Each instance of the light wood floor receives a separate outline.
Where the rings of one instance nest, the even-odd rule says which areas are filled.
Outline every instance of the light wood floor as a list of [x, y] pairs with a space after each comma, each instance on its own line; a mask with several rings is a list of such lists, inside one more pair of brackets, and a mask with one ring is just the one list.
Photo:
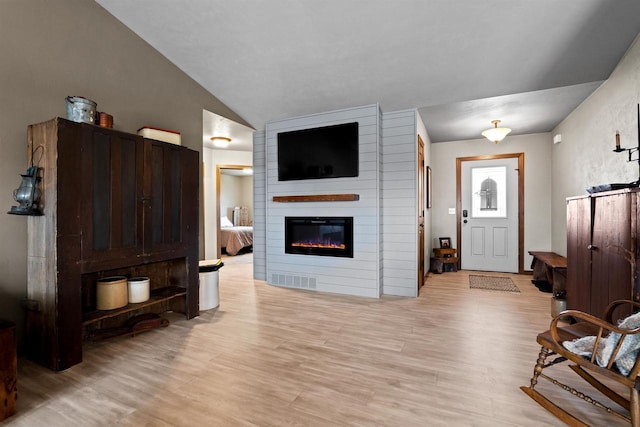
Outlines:
[[[519, 386], [528, 384], [539, 349], [535, 341], [536, 334], [549, 326], [549, 294], [540, 293], [530, 282], [531, 276], [510, 275], [522, 293], [468, 289], [468, 271], [429, 276], [419, 298], [384, 297], [378, 300], [272, 287], [252, 279], [252, 265], [237, 257], [220, 269], [220, 307], [189, 321], [170, 313], [171, 326], [134, 337], [85, 344], [84, 363], [57, 374], [20, 358], [18, 414], [4, 421], [0, 426], [280, 426], [550, 426], [563, 425], [519, 390]], [[590, 418], [593, 425], [625, 425], [542, 379], [538, 388], [555, 396], [566, 395], [576, 414]], [[559, 377], [595, 396], [567, 367], [558, 367]]]

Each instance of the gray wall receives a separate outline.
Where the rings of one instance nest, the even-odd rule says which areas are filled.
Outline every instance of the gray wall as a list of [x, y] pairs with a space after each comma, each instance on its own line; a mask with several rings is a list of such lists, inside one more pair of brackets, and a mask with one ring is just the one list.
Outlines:
[[640, 101], [640, 40], [636, 39], [607, 81], [603, 84], [575, 110], [553, 131], [553, 135], [561, 134], [562, 142], [553, 146], [552, 153], [553, 165], [552, 170], [553, 184], [551, 188], [553, 205], [552, 214], [552, 245], [555, 252], [566, 255], [566, 198], [585, 194], [585, 188], [598, 184], [631, 182], [638, 179], [638, 162], [627, 162], [628, 158], [627, 152], [614, 153], [616, 129], [620, 131], [622, 148], [638, 147], [638, 118], [637, 105]]
[[[27, 166], [26, 131], [29, 124], [45, 121], [56, 116], [66, 117], [65, 97], [69, 95], [88, 97], [98, 103], [98, 110], [114, 115], [114, 128], [134, 133], [144, 125], [180, 130], [184, 146], [202, 151], [202, 110], [206, 109], [241, 123], [245, 122], [94, 2], [83, 0], [1, 0], [0, 5], [0, 134], [0, 210], [7, 211], [15, 202], [11, 194], [20, 182], [19, 174], [25, 172]], [[26, 296], [26, 218], [3, 214], [0, 221], [0, 317], [16, 322], [19, 342], [23, 340], [24, 314], [20, 307], [20, 299]]]

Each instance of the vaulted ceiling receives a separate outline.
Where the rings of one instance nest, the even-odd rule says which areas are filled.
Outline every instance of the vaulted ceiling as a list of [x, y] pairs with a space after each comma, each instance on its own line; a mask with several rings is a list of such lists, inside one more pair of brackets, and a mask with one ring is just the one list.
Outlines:
[[480, 132], [491, 126], [491, 119], [501, 119], [503, 125], [513, 129], [512, 135], [550, 131], [607, 78], [640, 31], [640, 0], [629, 0], [193, 0], [96, 0], [97, 2], [258, 130], [272, 120], [379, 102], [383, 111], [418, 108], [433, 142], [480, 138]]

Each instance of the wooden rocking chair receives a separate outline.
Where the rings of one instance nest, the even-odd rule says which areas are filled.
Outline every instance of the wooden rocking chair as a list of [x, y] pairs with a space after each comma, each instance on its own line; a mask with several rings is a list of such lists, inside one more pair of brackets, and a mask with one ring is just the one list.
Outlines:
[[[638, 375], [640, 371], [639, 355], [636, 360], [628, 375], [623, 375], [617, 367], [615, 363], [625, 338], [640, 333], [640, 329], [621, 329], [614, 324], [613, 317], [614, 311], [621, 309], [640, 309], [640, 304], [632, 301], [620, 300], [612, 303], [607, 307], [604, 320], [580, 311], [566, 310], [552, 320], [549, 330], [538, 335], [536, 340], [542, 347], [535, 366], [529, 387], [520, 387], [530, 397], [562, 421], [571, 426], [584, 426], [588, 425], [572, 415], [548, 399], [535, 389], [539, 378], [544, 378], [574, 395], [592, 404], [627, 420], [634, 427], [640, 427], [640, 402], [639, 398], [640, 382]], [[543, 373], [543, 369], [565, 361], [572, 363], [569, 367], [583, 379], [610, 399], [630, 412], [630, 417], [607, 406]], [[606, 366], [599, 366], [596, 357], [596, 351], [609, 333], [621, 334]], [[596, 336], [590, 357], [581, 356], [566, 349], [562, 343], [587, 336]], [[590, 373], [597, 373], [626, 387], [629, 391], [629, 398], [620, 395], [595, 377]], [[570, 315], [577, 322], [568, 326], [558, 322]], [[558, 355], [552, 362], [545, 363], [548, 355]]]

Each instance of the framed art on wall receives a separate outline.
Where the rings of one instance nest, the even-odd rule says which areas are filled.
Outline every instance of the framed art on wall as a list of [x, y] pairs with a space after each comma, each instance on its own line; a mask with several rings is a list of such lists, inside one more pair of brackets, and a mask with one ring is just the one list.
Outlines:
[[426, 175], [426, 208], [428, 209], [432, 207], [432, 189], [431, 187], [432, 183], [431, 170], [430, 166], [427, 166]]

